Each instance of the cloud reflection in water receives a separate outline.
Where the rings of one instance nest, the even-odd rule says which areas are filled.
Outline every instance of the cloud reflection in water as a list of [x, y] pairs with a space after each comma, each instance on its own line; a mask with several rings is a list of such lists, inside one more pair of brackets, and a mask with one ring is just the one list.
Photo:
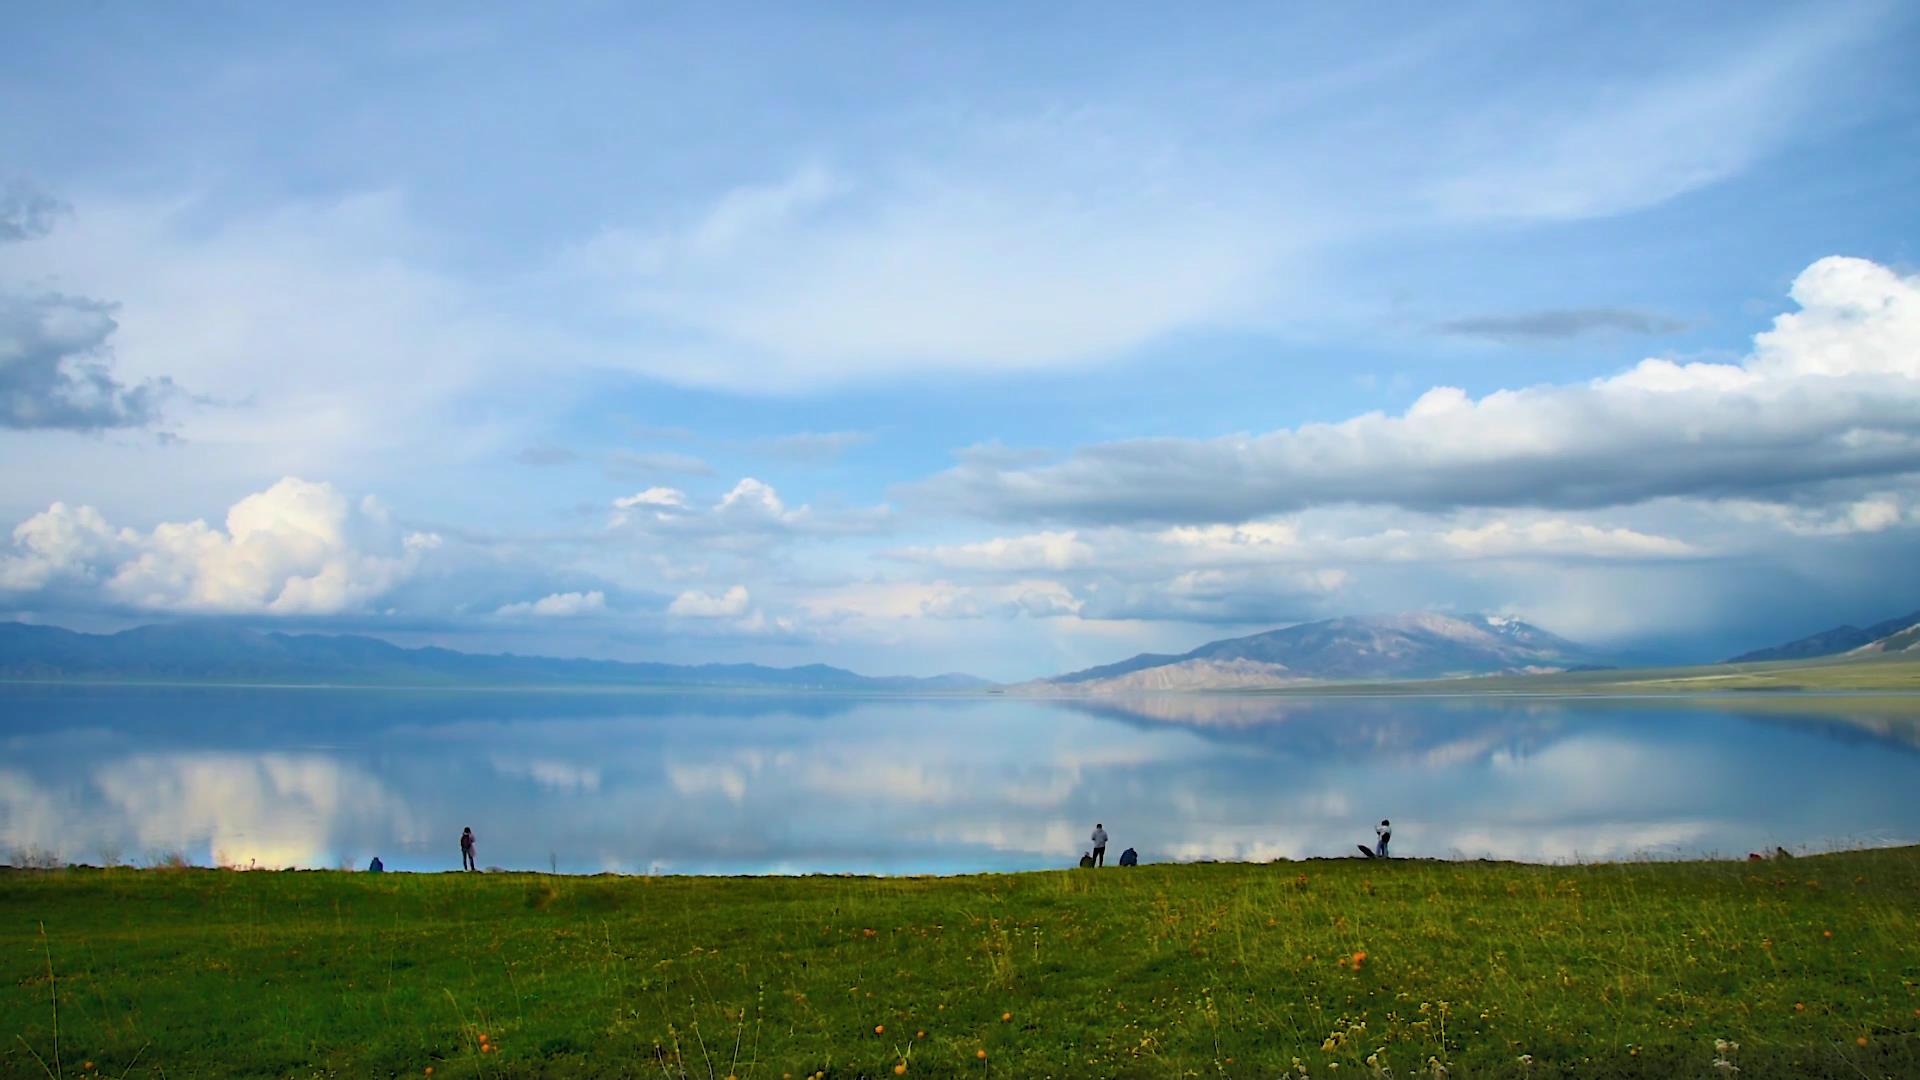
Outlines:
[[938, 872], [1071, 865], [1096, 819], [1149, 860], [1344, 855], [1381, 816], [1395, 819], [1398, 854], [1547, 859], [1720, 852], [1798, 845], [1907, 841], [1920, 837], [1920, 808], [1902, 794], [1920, 783], [1911, 706], [1651, 703], [1437, 699], [1279, 699], [1224, 695], [1093, 701], [578, 694], [405, 694], [214, 689], [186, 692], [40, 689], [29, 719], [0, 733], [12, 767], [0, 771], [0, 847], [43, 846], [77, 860], [111, 846], [132, 854], [175, 848], [244, 865], [328, 865], [380, 855], [394, 868], [451, 869], [461, 826], [476, 828], [482, 864], [578, 870]]

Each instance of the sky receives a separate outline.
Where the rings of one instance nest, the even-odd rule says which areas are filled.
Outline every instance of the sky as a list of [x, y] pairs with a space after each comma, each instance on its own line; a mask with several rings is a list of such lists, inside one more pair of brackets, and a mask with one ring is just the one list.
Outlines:
[[1425, 609], [1510, 615], [1621, 655], [1701, 660], [1920, 608], [1920, 76], [1920, 10], [1896, 3], [1655, 7], [1527, 5], [1163, 9], [1108, 5], [701, 5], [697, 11], [564, 2], [532, 11], [487, 4], [269, 10], [258, 5], [46, 6], [9, 11], [0, 40], [0, 462], [0, 616], [97, 631], [192, 616], [466, 649], [685, 661], [831, 662], [865, 672], [1027, 678], [1322, 617]]

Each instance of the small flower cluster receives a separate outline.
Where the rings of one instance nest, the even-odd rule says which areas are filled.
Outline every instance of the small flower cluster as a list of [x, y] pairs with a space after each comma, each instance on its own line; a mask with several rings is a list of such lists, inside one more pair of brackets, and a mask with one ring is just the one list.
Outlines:
[[1323, 1042], [1321, 1049], [1325, 1052], [1334, 1052], [1340, 1049], [1349, 1041], [1358, 1041], [1364, 1036], [1366, 1029], [1366, 1021], [1356, 1021], [1341, 1028], [1334, 1029]]

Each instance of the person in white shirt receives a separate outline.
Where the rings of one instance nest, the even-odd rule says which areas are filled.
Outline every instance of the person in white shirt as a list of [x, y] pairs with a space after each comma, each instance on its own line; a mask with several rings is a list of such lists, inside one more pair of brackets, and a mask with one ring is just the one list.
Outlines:
[[1091, 854], [1096, 866], [1104, 866], [1104, 851], [1109, 837], [1102, 823], [1096, 823], [1096, 827], [1091, 836], [1092, 847]]
[[1356, 846], [1367, 858], [1388, 858], [1388, 847], [1392, 832], [1390, 821], [1383, 818], [1375, 828], [1377, 839], [1376, 848], [1370, 848], [1363, 844]]

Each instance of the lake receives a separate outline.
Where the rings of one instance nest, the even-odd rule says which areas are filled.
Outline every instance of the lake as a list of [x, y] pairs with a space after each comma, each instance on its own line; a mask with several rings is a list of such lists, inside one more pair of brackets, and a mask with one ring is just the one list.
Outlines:
[[482, 866], [592, 873], [940, 873], [1073, 866], [1096, 820], [1112, 834], [1109, 860], [1131, 845], [1148, 861], [1353, 855], [1381, 817], [1394, 819], [1396, 856], [1546, 860], [1716, 855], [1920, 842], [1920, 700], [1882, 697], [1753, 695], [1682, 699], [1292, 698], [1224, 695], [1105, 700], [723, 693], [518, 692], [0, 685], [0, 852], [48, 852], [71, 862], [143, 862], [176, 852], [201, 865], [363, 867], [377, 853], [389, 869], [454, 869], [461, 827], [474, 828]]

